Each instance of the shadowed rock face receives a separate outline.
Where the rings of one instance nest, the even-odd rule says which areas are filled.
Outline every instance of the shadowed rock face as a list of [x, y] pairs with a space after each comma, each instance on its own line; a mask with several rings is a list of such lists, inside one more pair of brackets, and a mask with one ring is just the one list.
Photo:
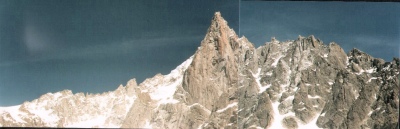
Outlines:
[[[398, 124], [398, 113], [399, 101], [398, 96], [400, 63], [398, 58], [394, 58], [392, 62], [386, 62], [381, 59], [375, 58], [357, 49], [353, 49], [347, 55], [338, 44], [334, 43], [325, 44], [314, 36], [304, 37], [299, 36], [296, 40], [281, 42], [274, 38], [262, 46], [256, 48], [244, 37], [239, 38], [222, 17], [218, 11], [211, 20], [211, 24], [199, 48], [194, 55], [167, 75], [158, 74], [152, 78], [147, 79], [137, 86], [136, 81], [132, 80], [128, 82], [126, 87], [121, 86], [117, 90], [99, 95], [92, 95], [74, 94], [65, 92], [62, 96], [71, 96], [60, 99], [54, 99], [53, 95], [48, 95], [32, 102], [25, 103], [17, 109], [22, 120], [18, 121], [10, 111], [11, 109], [3, 110], [0, 122], [2, 126], [57, 126], [61, 127], [70, 126], [83, 119], [77, 116], [105, 116], [107, 120], [97, 125], [92, 125], [88, 127], [124, 127], [183, 128], [288, 128], [292, 129], [299, 128], [349, 128], [353, 129], [364, 128], [395, 128]], [[52, 106], [46, 106], [56, 119], [50, 123], [41, 116], [35, 115], [29, 105], [45, 102], [51, 102]], [[111, 98], [111, 94], [119, 98], [108, 100], [110, 106], [101, 106], [102, 101], [90, 102], [90, 98]], [[119, 114], [114, 116], [97, 110], [99, 104], [102, 108], [110, 108], [109, 113]], [[82, 112], [69, 114], [67, 112], [76, 112], [81, 108], [86, 110]], [[64, 108], [71, 103], [77, 105]]]

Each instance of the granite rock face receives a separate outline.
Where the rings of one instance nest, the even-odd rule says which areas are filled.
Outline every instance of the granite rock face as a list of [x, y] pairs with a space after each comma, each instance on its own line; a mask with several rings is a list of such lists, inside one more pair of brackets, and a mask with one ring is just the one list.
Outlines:
[[[225, 127], [236, 128], [237, 114], [237, 106], [238, 100], [236, 95], [238, 79], [237, 64], [238, 60], [237, 56], [239, 47], [238, 38], [234, 31], [227, 26], [227, 22], [221, 17], [220, 13], [216, 13], [212, 20], [211, 25], [205, 37], [201, 43], [201, 45], [192, 58], [190, 64], [182, 74], [180, 81], [176, 86], [176, 91], [171, 97], [177, 101], [166, 103], [162, 103], [157, 105], [153, 105], [151, 111], [147, 113], [146, 120], [150, 122], [152, 127], [157, 128], [196, 128], [200, 127], [207, 128], [218, 128]], [[139, 121], [127, 118], [121, 127], [141, 127], [131, 124]], [[136, 112], [140, 107], [136, 108], [136, 101], [130, 112]], [[137, 114], [127, 115], [136, 118], [141, 117]], [[138, 97], [138, 100], [142, 97]]]
[[[357, 49], [353, 49], [347, 55], [338, 44], [332, 42], [327, 45], [312, 35], [307, 37], [300, 36], [295, 40], [281, 42], [274, 38], [256, 49], [253, 44], [244, 37], [239, 38], [236, 34], [217, 11], [211, 21], [211, 25], [195, 54], [167, 75], [158, 74], [137, 85], [134, 79], [114, 91], [96, 95], [73, 94], [69, 91], [58, 92], [53, 94], [49, 93], [36, 100], [17, 106], [0, 109], [1, 116], [0, 121], [1, 126], [95, 127], [121, 127], [125, 128], [136, 127], [164, 128], [168, 129], [183, 128], [275, 128], [301, 129], [305, 128], [354, 129], [385, 129], [398, 127], [399, 109], [399, 82], [400, 62], [399, 58], [395, 58], [390, 62], [375, 58]], [[97, 124], [85, 125], [97, 120]]]

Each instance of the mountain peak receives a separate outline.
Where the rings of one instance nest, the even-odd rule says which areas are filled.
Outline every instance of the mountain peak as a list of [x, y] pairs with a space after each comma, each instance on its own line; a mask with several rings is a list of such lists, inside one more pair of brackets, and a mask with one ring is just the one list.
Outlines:
[[214, 15], [215, 18], [222, 18], [221, 15], [222, 14], [218, 11], [219, 12], [215, 12]]
[[222, 91], [226, 91], [234, 89], [233, 87], [237, 81], [237, 65], [234, 63], [238, 60], [235, 56], [235, 52], [239, 47], [238, 37], [233, 29], [229, 28], [228, 24], [223, 18], [219, 12], [216, 12], [214, 16], [211, 21], [211, 24], [207, 31], [206, 35], [201, 43], [201, 47], [197, 50], [193, 58], [192, 64], [187, 69], [183, 78], [182, 88], [183, 92], [191, 95], [188, 97], [187, 102], [191, 105], [196, 103], [205, 107], [205, 109], [210, 110], [219, 107], [223, 107], [227, 106], [223, 104], [219, 104], [218, 100], [222, 95]]
[[237, 44], [230, 42], [233, 41], [237, 41], [238, 37], [234, 31], [235, 30], [231, 29], [228, 25], [228, 22], [222, 17], [220, 12], [216, 12], [213, 18], [212, 18], [210, 27], [209, 27], [205, 37], [201, 44], [202, 48], [206, 48], [208, 47], [210, 48], [206, 50], [208, 54], [209, 49], [210, 50], [214, 50], [218, 51], [221, 55], [225, 55], [225, 53], [230, 53], [235, 46]]
[[[117, 90], [98, 94], [85, 95], [81, 93], [73, 94], [70, 89], [55, 93], [48, 93], [33, 101], [11, 107], [0, 107], [0, 127], [16, 126], [31, 127], [86, 127], [137, 128], [141, 127], [150, 128], [294, 128], [356, 128], [360, 127], [373, 128], [395, 128], [398, 124], [398, 88], [400, 63], [398, 57], [391, 62], [385, 62], [381, 59], [376, 59], [357, 49], [353, 49], [347, 57], [340, 45], [331, 42], [328, 47], [320, 40], [312, 35], [284, 42], [280, 42], [272, 36], [273, 43], [269, 42], [257, 48], [244, 36], [239, 38], [222, 17], [220, 12], [216, 12], [212, 20], [205, 37], [196, 53], [167, 75], [158, 74], [137, 85], [136, 79], [129, 80], [124, 88], [122, 84]], [[335, 114], [345, 114], [336, 117]]]
[[213, 17], [213, 21], [219, 21], [217, 22], [221, 21], [225, 21], [226, 22], [224, 18], [222, 17], [220, 12], [215, 12]]
[[220, 12], [216, 12], [214, 15], [213, 19], [212, 17], [211, 25], [209, 31], [215, 31], [219, 30], [222, 31], [226, 31], [230, 29], [228, 26], [228, 24], [226, 20], [222, 17]]

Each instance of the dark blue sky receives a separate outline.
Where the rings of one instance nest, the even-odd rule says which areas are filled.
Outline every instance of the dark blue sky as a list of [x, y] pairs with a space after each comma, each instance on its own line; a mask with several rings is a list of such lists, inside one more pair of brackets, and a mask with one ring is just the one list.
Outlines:
[[166, 74], [192, 55], [200, 44], [210, 24], [214, 12], [221, 11], [223, 16], [236, 31], [238, 31], [239, 1], [234, 2], [225, 0], [194, 1], [178, 0], [173, 1], [133, 0], [114, 0], [110, 1], [100, 0], [70, 0], [66, 1], [52, 0], [31, 0], [27, 1], [15, 0], [0, 0], [0, 106], [7, 106], [19, 104], [25, 101], [30, 101], [48, 92], [55, 92], [67, 89], [77, 92], [99, 93], [116, 89], [121, 84], [125, 84], [130, 78], [137, 78], [138, 84], [146, 78], [152, 77], [158, 73]]
[[240, 35], [244, 35], [252, 42], [259, 46], [274, 37], [281, 41], [292, 40], [297, 39], [298, 35], [307, 36], [312, 35], [320, 39], [326, 44], [333, 42], [338, 43], [347, 53], [353, 48], [357, 48], [375, 57], [384, 59], [386, 61], [390, 61], [395, 57], [399, 57], [400, 43], [400, 3], [386, 2], [378, 3], [380, 2], [286, 2], [270, 1], [266, 2], [254, 1], [242, 1], [240, 4]]
[[347, 53], [354, 46], [376, 57], [380, 57], [390, 61], [393, 56], [399, 56], [400, 28], [399, 3], [306, 2], [255, 2], [242, 1], [239, 8], [239, 1], [222, 0], [192, 1], [182, 0], [168, 1], [142, 0], [110, 1], [100, 0], [92, 1], [70, 0], [66, 1], [52, 0], [31, 0], [27, 1], [15, 0], [0, 0], [0, 106], [7, 106], [20, 104], [24, 101], [30, 101], [48, 92], [55, 92], [70, 88], [74, 93], [79, 92], [99, 93], [116, 89], [120, 83], [125, 85], [130, 78], [136, 78], [139, 83], [145, 79], [153, 76], [158, 73], [166, 74], [193, 54], [204, 37], [213, 15], [215, 11], [221, 11], [222, 15], [239, 34], [239, 20], [240, 22], [240, 35], [245, 35], [252, 42], [259, 46], [263, 44], [273, 36], [282, 41], [289, 39], [296, 39], [298, 35], [308, 36], [312, 34], [326, 43], [334, 41], [341, 45]]

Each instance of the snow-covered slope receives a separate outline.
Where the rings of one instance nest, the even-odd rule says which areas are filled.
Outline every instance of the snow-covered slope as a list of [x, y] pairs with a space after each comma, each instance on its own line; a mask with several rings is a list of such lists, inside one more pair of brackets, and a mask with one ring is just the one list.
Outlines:
[[183, 74], [193, 60], [193, 56], [190, 57], [190, 58], [185, 61], [175, 69], [171, 71], [172, 72], [167, 75], [165, 75], [157, 74], [155, 77], [147, 79], [142, 83], [139, 85], [143, 88], [142, 92], [147, 92], [149, 93], [152, 100], [157, 101], [158, 105], [163, 104], [170, 103], [174, 103], [172, 104], [179, 102], [179, 101], [174, 99], [173, 96], [176, 91], [178, 85], [182, 84]]
[[[1, 126], [22, 126], [67, 127], [108, 127], [115, 128], [120, 127], [137, 96], [134, 90], [137, 86], [135, 81], [133, 78], [125, 87], [121, 85], [116, 90], [100, 94], [88, 94], [78, 93], [74, 94], [69, 90], [53, 93], [48, 93], [35, 100], [18, 105], [9, 107], [0, 107], [0, 122]], [[142, 84], [144, 88], [143, 92], [150, 92], [151, 98], [161, 104], [170, 103], [174, 103], [178, 102], [172, 98], [178, 84], [179, 85], [182, 81], [182, 75], [185, 70], [192, 61], [192, 57], [191, 57], [173, 70], [167, 75], [158, 75], [154, 78], [148, 79]]]
[[1, 119], [0, 119], [3, 126], [34, 126], [57, 127], [119, 127], [122, 121], [132, 105], [135, 98], [134, 94], [127, 95], [127, 88], [121, 86], [115, 91], [92, 95], [94, 94], [85, 95], [82, 93], [72, 94], [72, 91], [66, 90], [55, 93], [48, 93], [42, 96], [38, 99], [36, 99], [31, 102], [26, 102], [21, 105], [6, 107], [0, 109]]

